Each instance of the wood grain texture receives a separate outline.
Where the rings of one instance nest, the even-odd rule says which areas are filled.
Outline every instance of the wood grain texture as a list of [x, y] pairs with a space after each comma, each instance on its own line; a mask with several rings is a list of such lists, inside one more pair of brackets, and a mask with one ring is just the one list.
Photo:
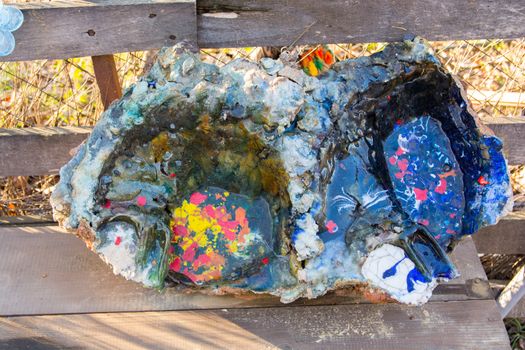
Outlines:
[[430, 40], [446, 40], [492, 38], [512, 38], [525, 36], [525, 3], [521, 0], [494, 1], [490, 0], [467, 1], [449, 0], [378, 0], [374, 1], [360, 0], [339, 0], [318, 2], [306, 0], [291, 0], [287, 1], [273, 0], [256, 1], [236, 0], [198, 0], [198, 45], [203, 48], [213, 47], [274, 46], [286, 46], [295, 42], [298, 44], [362, 42], [378, 42], [401, 41], [406, 34], [415, 34]]
[[483, 228], [476, 234], [473, 237], [476, 246], [479, 253], [488, 254], [525, 254], [525, 211], [518, 211], [508, 215], [495, 226], [491, 226]]
[[59, 170], [71, 157], [70, 150], [80, 145], [87, 137], [91, 130], [88, 128], [70, 127], [64, 128], [39, 128], [9, 129], [0, 129], [0, 148], [2, 152], [0, 159], [0, 176], [46, 175], [51, 174], [57, 174]]
[[111, 103], [122, 97], [122, 90], [117, 71], [114, 56], [112, 55], [103, 55], [99, 56], [93, 56], [92, 59], [96, 81], [99, 88], [102, 101], [105, 109], [108, 109]]
[[202, 0], [198, 2], [199, 15], [196, 16], [195, 1], [187, 0], [59, 0], [50, 2], [23, 3], [19, 5], [24, 11], [26, 20], [22, 28], [15, 32], [17, 46], [13, 54], [3, 59], [8, 61], [59, 58], [100, 55], [128, 51], [144, 50], [168, 46], [184, 39], [197, 42], [201, 48], [222, 47], [231, 47], [325, 43], [400, 41], [407, 34], [416, 34], [431, 40], [477, 39], [482, 38], [512, 38], [525, 36], [525, 5], [522, 0], [495, 1], [491, 0], [467, 1], [449, 0], [380, 0], [376, 1], [356, 0], [349, 1], [343, 0], [326, 1], [321, 4], [307, 0], [290, 0], [285, 2], [277, 0]]
[[[33, 226], [21, 227], [6, 226], [0, 228], [0, 294], [0, 315], [24, 315], [134, 311], [175, 310], [283, 306], [277, 298], [265, 295], [223, 296], [211, 296], [198, 293], [185, 293], [173, 288], [168, 288], [161, 292], [144, 288], [138, 284], [114, 275], [109, 267], [95, 254], [88, 250], [83, 242], [73, 235], [64, 233], [61, 229], [55, 226], [37, 227]], [[479, 299], [491, 298], [484, 291], [486, 278], [471, 240], [467, 239], [460, 244], [452, 255], [452, 259], [456, 264], [461, 273], [461, 277], [438, 287], [432, 300], [437, 301]], [[313, 300], [300, 300], [290, 305], [296, 306], [337, 304], [347, 304], [359, 302], [366, 302], [361, 295], [348, 291], [341, 291]], [[481, 283], [473, 284], [477, 279]]]
[[159, 48], [163, 46], [171, 46], [180, 41], [185, 40], [196, 43], [196, 16], [195, 1], [191, 0], [92, 0], [88, 1], [76, 0], [60, 0], [49, 2], [25, 3], [17, 4], [24, 12], [25, 20], [23, 26], [14, 33], [17, 45], [13, 53], [6, 57], [2, 57], [0, 61], [8, 61], [46, 59], [56, 59], [85, 56], [91, 56]]
[[[71, 157], [68, 151], [77, 146], [87, 138], [90, 128], [65, 127], [63, 128], [36, 128], [14, 129], [0, 129], [0, 149], [4, 150], [0, 161], [0, 176], [38, 175], [55, 174]], [[504, 142], [504, 151], [510, 164], [525, 164], [525, 118], [514, 117], [516, 118], [498, 118], [494, 120], [487, 120], [487, 124]]]
[[395, 304], [381, 305], [350, 305], [214, 310], [108, 314], [68, 315], [0, 318], [0, 344], [49, 344], [55, 348], [83, 348], [87, 346], [99, 349], [302, 349], [360, 349], [417, 350], [510, 349], [508, 337], [493, 300], [479, 300], [460, 302], [434, 302], [418, 308]]

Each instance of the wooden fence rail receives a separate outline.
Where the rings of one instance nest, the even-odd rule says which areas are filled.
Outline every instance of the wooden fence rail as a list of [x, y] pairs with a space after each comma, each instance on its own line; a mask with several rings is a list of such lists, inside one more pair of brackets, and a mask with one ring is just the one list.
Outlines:
[[306, 0], [264, 0], [257, 1], [231, 0], [57, 0], [49, 3], [41, 2], [16, 4], [24, 11], [25, 23], [15, 34], [17, 46], [13, 54], [1, 59], [5, 61], [65, 58], [111, 54], [119, 52], [145, 50], [171, 45], [181, 40], [193, 41], [199, 48], [222, 47], [232, 47], [318, 43], [398, 41], [406, 34], [416, 34], [431, 40], [475, 39], [486, 38], [513, 38], [525, 36], [525, 3], [521, 0], [494, 1], [490, 0], [465, 1], [459, 0], [355, 0], [351, 1], [337, 0], [318, 2]]

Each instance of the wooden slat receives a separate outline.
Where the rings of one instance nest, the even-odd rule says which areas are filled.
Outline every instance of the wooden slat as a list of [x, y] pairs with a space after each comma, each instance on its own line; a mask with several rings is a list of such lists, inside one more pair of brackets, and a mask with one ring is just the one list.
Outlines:
[[73, 57], [102, 55], [122, 52], [152, 49], [172, 45], [183, 40], [196, 41], [196, 12], [194, 0], [59, 0], [48, 2], [22, 3], [17, 4], [24, 12], [25, 20], [23, 26], [14, 33], [16, 40], [16, 48], [12, 54], [0, 59], [4, 61], [68, 58]]
[[173, 44], [182, 39], [194, 40], [198, 36], [199, 47], [232, 47], [318, 43], [398, 41], [406, 34], [417, 34], [431, 40], [475, 39], [486, 38], [512, 38], [525, 36], [525, 12], [522, 0], [486, 0], [470, 1], [448, 0], [378, 0], [374, 1], [360, 0], [349, 1], [341, 0], [318, 2], [306, 0], [292, 0], [284, 2], [279, 0], [250, 1], [240, 0], [202, 0], [198, 1], [199, 15], [196, 19], [194, 1], [186, 0], [60, 0], [51, 2], [19, 3], [27, 19], [22, 28], [15, 32], [17, 46], [13, 54], [3, 60], [26, 60], [48, 58], [64, 58], [107, 54], [119, 52], [151, 49]]
[[0, 148], [2, 151], [0, 158], [0, 176], [44, 175], [53, 174], [57, 174], [61, 166], [65, 164], [71, 157], [70, 150], [76, 147], [85, 140], [91, 130], [88, 128], [68, 127], [66, 128], [35, 128], [13, 129], [0, 129]]
[[430, 40], [442, 40], [496, 38], [512, 38], [525, 36], [525, 6], [522, 0], [495, 1], [491, 0], [464, 1], [456, 0], [377, 0], [373, 1], [363, 0], [346, 1], [340, 0], [319, 2], [307, 0], [292, 0], [286, 1], [276, 0], [256, 1], [234, 0], [199, 0], [198, 5], [199, 14], [198, 21], [200, 47], [241, 47], [246, 46], [283, 45], [313, 43], [374, 42], [400, 41], [406, 33], [419, 35]]
[[488, 254], [525, 254], [525, 211], [521, 211], [511, 213], [503, 219], [495, 226], [484, 227], [481, 231], [474, 235], [473, 238], [479, 253]]
[[[0, 315], [20, 315], [136, 311], [173, 310], [283, 306], [275, 297], [251, 294], [237, 297], [229, 296], [210, 296], [199, 293], [183, 293], [172, 287], [161, 292], [144, 288], [138, 284], [113, 275], [112, 271], [98, 256], [87, 249], [82, 241], [73, 235], [64, 233], [57, 226], [31, 227], [10, 227], [0, 228], [0, 295]], [[432, 300], [438, 301], [480, 299], [487, 299], [493, 297], [487, 293], [488, 285], [472, 241], [468, 238], [458, 246], [452, 257], [461, 273], [461, 277], [438, 287]], [[303, 300], [297, 301], [292, 305], [346, 304], [360, 302], [366, 302], [359, 294], [339, 292], [318, 299], [307, 301]]]
[[493, 300], [478, 300], [461, 302], [434, 302], [418, 308], [395, 304], [383, 305], [351, 305], [213, 310], [203, 311], [70, 315], [0, 318], [0, 342], [11, 348], [44, 348], [48, 349], [63, 348], [130, 349], [336, 349], [418, 350], [510, 349], [508, 337]]
[[101, 56], [93, 56], [92, 59], [97, 84], [99, 88], [102, 102], [106, 110], [112, 102], [122, 97], [122, 90], [117, 72], [114, 56], [112, 55], [103, 55]]
[[[0, 176], [38, 175], [51, 174], [56, 174], [60, 168], [71, 158], [68, 151], [83, 142], [89, 133], [89, 129], [83, 129], [67, 127], [63, 128], [37, 128], [15, 129], [0, 129], [0, 148], [4, 151], [0, 159]], [[493, 119], [485, 121], [504, 142], [505, 153], [510, 164], [525, 164], [525, 118], [502, 118]]]
[[504, 152], [508, 163], [514, 165], [525, 164], [525, 117], [497, 117], [499, 118], [483, 119], [483, 122], [489, 126], [499, 138], [501, 138], [504, 143]]

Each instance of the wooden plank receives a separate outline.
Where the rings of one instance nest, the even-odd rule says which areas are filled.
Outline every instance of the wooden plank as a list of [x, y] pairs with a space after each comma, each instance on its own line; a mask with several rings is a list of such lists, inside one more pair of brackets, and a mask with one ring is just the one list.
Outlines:
[[14, 33], [17, 40], [17, 46], [13, 54], [2, 60], [28, 60], [100, 55], [126, 51], [146, 50], [173, 44], [183, 39], [195, 41], [198, 27], [198, 43], [201, 48], [220, 47], [232, 47], [321, 43], [399, 41], [407, 34], [417, 34], [431, 40], [475, 39], [486, 38], [513, 38], [525, 36], [523, 0], [489, 0], [469, 1], [445, 0], [437, 2], [432, 0], [382, 0], [374, 1], [356, 0], [352, 1], [338, 0], [320, 3], [304, 0], [292, 0], [284, 2], [277, 0], [254, 1], [236, 0], [200, 0], [198, 20], [195, 15], [195, 1], [191, 0], [60, 0], [50, 2], [23, 3], [18, 5], [23, 9], [26, 19], [24, 26]]
[[468, 90], [467, 92], [469, 99], [478, 103], [488, 103], [494, 105], [506, 106], [515, 107], [525, 106], [525, 92], [499, 92], [480, 90]]
[[54, 59], [111, 54], [111, 53], [153, 49], [165, 46], [170, 46], [182, 40], [196, 42], [196, 12], [194, 0], [94, 0], [87, 1], [78, 0], [60, 0], [49, 2], [20, 3], [16, 5], [23, 10], [25, 18], [23, 26], [14, 33], [16, 40], [16, 48], [12, 54], [0, 60], [7, 61], [45, 59]]
[[318, 2], [306, 0], [290, 0], [285, 2], [278, 0], [255, 1], [237, 0], [199, 0], [198, 7], [199, 46], [202, 48], [213, 47], [274, 46], [286, 46], [295, 43], [299, 44], [361, 42], [380, 42], [399, 41], [407, 34], [417, 34], [429, 40], [443, 40], [497, 38], [515, 38], [525, 36], [525, 3], [521, 0], [494, 1], [490, 0], [464, 1], [452, 0], [378, 0], [374, 1], [360, 0], [349, 1], [341, 0]]
[[504, 143], [504, 152], [507, 159], [508, 163], [514, 165], [525, 164], [525, 117], [498, 117], [500, 118], [483, 119], [483, 122], [490, 127], [499, 138], [501, 138]]
[[[257, 307], [270, 306], [283, 306], [277, 298], [265, 295], [221, 296], [210, 296], [199, 293], [184, 293], [174, 288], [169, 288], [161, 292], [144, 288], [138, 284], [114, 275], [109, 267], [93, 253], [87, 249], [82, 241], [73, 235], [64, 233], [61, 229], [55, 226], [31, 227], [19, 227], [7, 226], [0, 229], [0, 295], [0, 315], [17, 315], [75, 313], [200, 309]], [[460, 278], [438, 287], [432, 300], [445, 300], [489, 299], [488, 284], [473, 244], [468, 238], [458, 246], [452, 258], [462, 274]], [[340, 291], [315, 300], [299, 300], [291, 305], [347, 304], [366, 301], [361, 295], [346, 291]]]
[[99, 87], [101, 98], [105, 109], [108, 109], [111, 103], [122, 97], [122, 90], [117, 71], [114, 56], [112, 55], [104, 55], [100, 56], [93, 56], [92, 59], [96, 80]]
[[474, 235], [473, 238], [479, 253], [488, 254], [525, 254], [525, 211], [521, 211], [511, 213], [503, 219], [495, 226], [484, 227], [481, 231]]
[[418, 307], [392, 304], [384, 305], [350, 305], [216, 310], [107, 314], [62, 315], [52, 316], [0, 318], [0, 343], [13, 347], [36, 348], [40, 343], [55, 348], [164, 349], [365, 349], [411, 350], [430, 349], [434, 350], [457, 349], [510, 349], [508, 337], [493, 300], [478, 300], [461, 302], [437, 302]]
[[518, 303], [525, 295], [525, 266], [521, 266], [516, 273], [512, 279], [505, 287], [501, 292], [497, 298], [496, 302], [502, 318], [506, 318], [509, 313]]
[[[55, 174], [71, 157], [68, 152], [85, 140], [89, 132], [88, 128], [65, 127], [63, 128], [36, 128], [14, 129], [0, 129], [0, 147], [3, 151], [3, 155], [0, 159], [0, 176], [38, 175]], [[504, 151], [510, 164], [525, 164], [525, 142], [521, 142], [525, 139], [525, 118], [513, 117], [484, 120], [487, 124], [504, 142]]]
[[91, 130], [88, 128], [70, 127], [64, 128], [39, 128], [9, 129], [0, 129], [0, 149], [2, 149], [2, 155], [0, 158], [0, 176], [46, 175], [51, 174], [57, 174], [61, 166], [65, 164], [71, 157], [70, 150], [76, 147], [85, 140]]

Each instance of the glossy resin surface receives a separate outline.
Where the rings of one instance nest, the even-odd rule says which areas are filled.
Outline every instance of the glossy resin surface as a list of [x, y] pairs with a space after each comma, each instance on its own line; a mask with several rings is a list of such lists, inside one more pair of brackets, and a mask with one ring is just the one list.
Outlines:
[[341, 286], [358, 284], [383, 290], [398, 301], [417, 305], [428, 301], [438, 280], [455, 278], [458, 274], [446, 254], [454, 241], [494, 223], [512, 207], [509, 177], [500, 141], [473, 116], [457, 82], [440, 65], [425, 42], [418, 38], [389, 46], [373, 56], [339, 62], [316, 78], [305, 75], [300, 69], [268, 58], [257, 63], [237, 59], [221, 68], [201, 62], [196, 55], [180, 46], [163, 50], [150, 73], [133, 86], [102, 117], [87, 142], [61, 171], [61, 180], [51, 199], [55, 216], [64, 227], [74, 231], [120, 275], [152, 288], [175, 284], [212, 293], [262, 292], [277, 295], [286, 303], [301, 297], [315, 298]]

